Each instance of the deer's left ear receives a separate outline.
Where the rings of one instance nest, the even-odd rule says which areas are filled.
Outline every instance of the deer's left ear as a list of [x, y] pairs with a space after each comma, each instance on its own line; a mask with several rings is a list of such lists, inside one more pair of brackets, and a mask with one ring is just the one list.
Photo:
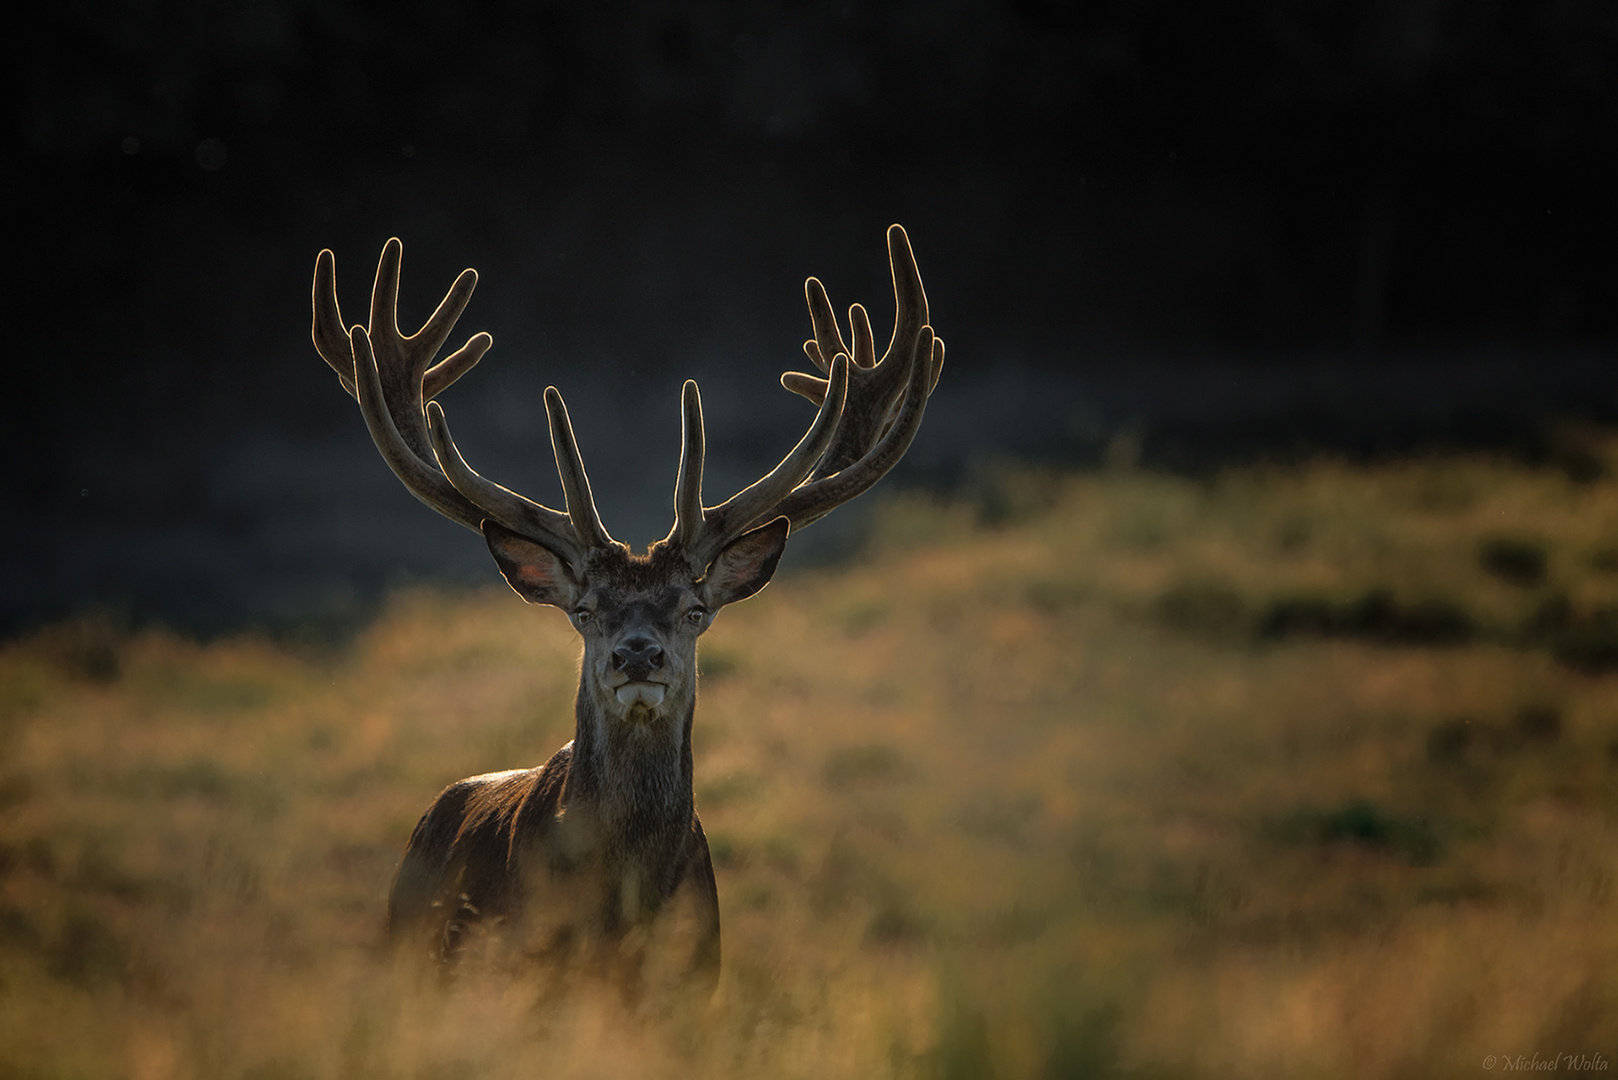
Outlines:
[[769, 582], [783, 553], [789, 530], [789, 518], [782, 516], [743, 534], [719, 552], [699, 587], [704, 604], [713, 610], [755, 594]]

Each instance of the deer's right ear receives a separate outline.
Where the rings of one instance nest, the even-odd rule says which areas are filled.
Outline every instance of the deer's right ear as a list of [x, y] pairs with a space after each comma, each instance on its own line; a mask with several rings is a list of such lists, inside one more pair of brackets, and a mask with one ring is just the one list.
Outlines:
[[489, 548], [502, 574], [514, 590], [527, 602], [553, 605], [571, 611], [581, 593], [565, 561], [545, 546], [519, 535], [491, 520], [485, 520], [481, 526]]

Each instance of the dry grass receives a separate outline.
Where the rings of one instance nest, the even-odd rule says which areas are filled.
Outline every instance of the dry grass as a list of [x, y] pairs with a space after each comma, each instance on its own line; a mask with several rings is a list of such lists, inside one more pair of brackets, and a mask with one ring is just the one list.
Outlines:
[[1476, 1076], [1486, 1055], [1618, 1052], [1618, 614], [1618, 484], [1489, 460], [1448, 458], [1385, 466], [1239, 470], [1202, 483], [1133, 472], [1070, 477], [1008, 471], [976, 503], [888, 502], [867, 555], [850, 567], [789, 576], [724, 615], [705, 641], [697, 739], [698, 800], [718, 862], [727, 959], [713, 1008], [631, 1020], [590, 996], [541, 1005], [523, 987], [474, 978], [444, 990], [398, 977], [380, 944], [381, 916], [396, 851], [433, 793], [461, 775], [538, 762], [569, 737], [577, 650], [565, 620], [501, 593], [404, 595], [351, 647], [311, 656], [248, 637], [202, 646], [159, 633], [124, 636], [93, 624], [58, 627], [0, 651], [0, 1077], [230, 1078], [704, 1075], [849, 1077]]

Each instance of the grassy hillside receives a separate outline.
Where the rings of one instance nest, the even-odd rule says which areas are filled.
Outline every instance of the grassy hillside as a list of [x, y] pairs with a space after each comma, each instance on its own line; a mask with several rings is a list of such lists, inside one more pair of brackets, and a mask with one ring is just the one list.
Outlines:
[[1237, 470], [1203, 482], [1128, 471], [1069, 477], [1007, 470], [962, 503], [900, 498], [882, 505], [867, 552], [849, 566], [786, 574], [758, 598], [726, 611], [703, 643], [696, 793], [718, 865], [726, 948], [720, 999], [705, 1014], [632, 1022], [597, 1000], [536, 1004], [522, 987], [474, 977], [446, 990], [398, 978], [380, 943], [385, 896], [397, 851], [432, 794], [461, 775], [540, 762], [570, 736], [577, 645], [560, 614], [526, 607], [508, 592], [404, 594], [351, 646], [297, 650], [248, 637], [206, 645], [87, 623], [56, 627], [0, 650], [0, 1077], [216, 1078], [537, 1076], [1266, 1077], [1477, 1076], [1487, 1055], [1618, 1054], [1618, 488], [1603, 474], [1618, 454], [1603, 444], [1571, 471], [1475, 458]]

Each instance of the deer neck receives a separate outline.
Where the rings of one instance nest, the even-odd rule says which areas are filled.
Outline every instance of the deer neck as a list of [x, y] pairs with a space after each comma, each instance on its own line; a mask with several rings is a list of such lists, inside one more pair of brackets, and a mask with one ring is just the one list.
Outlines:
[[694, 690], [682, 700], [666, 700], [658, 715], [646, 716], [615, 709], [581, 684], [576, 707], [576, 729], [565, 799], [567, 813], [587, 812], [600, 824], [605, 854], [611, 859], [639, 862], [654, 854], [678, 851], [683, 846], [669, 842], [689, 830], [694, 808], [691, 733], [695, 704]]

